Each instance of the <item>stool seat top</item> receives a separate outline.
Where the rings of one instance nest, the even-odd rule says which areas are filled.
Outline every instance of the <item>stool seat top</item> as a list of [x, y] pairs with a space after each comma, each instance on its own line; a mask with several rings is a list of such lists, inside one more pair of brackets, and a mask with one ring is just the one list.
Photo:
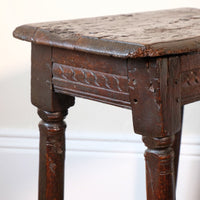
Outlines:
[[124, 58], [151, 57], [200, 51], [200, 9], [188, 8], [179, 8], [181, 9], [164, 10], [130, 14], [80, 19], [63, 21], [39, 23], [23, 25], [15, 29], [13, 35], [17, 38], [39, 44], [63, 48], [76, 50], [98, 54]]

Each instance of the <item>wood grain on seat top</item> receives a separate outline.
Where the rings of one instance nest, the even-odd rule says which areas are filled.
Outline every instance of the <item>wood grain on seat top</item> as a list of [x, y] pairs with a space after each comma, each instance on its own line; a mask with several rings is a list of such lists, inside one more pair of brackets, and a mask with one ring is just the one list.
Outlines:
[[120, 15], [73, 20], [41, 23], [24, 25], [17, 28], [14, 32], [14, 36], [20, 39], [30, 41], [36, 43], [70, 49], [74, 49], [104, 55], [109, 55], [117, 57], [134, 57], [159, 56], [169, 54], [175, 54], [194, 51], [198, 51], [200, 48], [200, 10], [192, 8], [181, 8], [183, 9], [178, 9], [159, 11]]

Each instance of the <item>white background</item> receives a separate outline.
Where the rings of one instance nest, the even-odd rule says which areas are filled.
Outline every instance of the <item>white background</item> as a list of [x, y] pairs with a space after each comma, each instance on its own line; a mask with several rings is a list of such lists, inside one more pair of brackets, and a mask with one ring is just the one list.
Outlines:
[[[33, 1], [23, 0], [8, 0], [1, 2], [0, 13], [0, 105], [0, 199], [5, 200], [37, 200], [38, 147], [38, 135], [37, 126], [39, 119], [36, 113], [36, 109], [30, 103], [30, 44], [17, 40], [12, 37], [12, 32], [16, 26], [27, 23], [78, 18], [144, 11], [181, 7], [189, 7], [200, 8], [200, 0], [170, 0], [166, 1], [150, 0], [142, 0], [138, 1], [128, 0], [119, 1], [109, 0], [100, 0], [102, 1], [88, 0], [82, 1], [75, 0], [71, 1], [67, 0], [37, 0]], [[68, 140], [67, 145], [66, 182], [65, 186], [66, 192], [65, 197], [69, 200], [78, 200], [83, 199], [92, 200], [109, 199], [122, 200], [145, 199], [145, 182], [143, 154], [144, 148], [139, 136], [133, 134], [131, 111], [112, 106], [81, 99], [77, 98], [75, 106], [70, 109], [67, 121], [68, 127], [67, 136]], [[191, 199], [196, 200], [200, 200], [200, 192], [199, 187], [200, 181], [200, 137], [199, 133], [200, 125], [199, 121], [200, 109], [200, 103], [196, 103], [185, 106], [185, 112], [183, 134], [183, 147], [181, 157], [179, 182], [177, 195], [177, 199], [186, 200]]]

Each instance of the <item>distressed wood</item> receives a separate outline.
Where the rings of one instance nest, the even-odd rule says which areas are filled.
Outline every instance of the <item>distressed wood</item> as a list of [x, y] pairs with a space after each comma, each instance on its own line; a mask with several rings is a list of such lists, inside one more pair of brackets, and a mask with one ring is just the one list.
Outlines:
[[181, 68], [181, 72], [184, 72], [182, 73], [193, 70], [198, 69], [200, 68], [200, 53], [198, 52], [194, 53], [191, 53], [180, 55]]
[[53, 91], [52, 74], [52, 63], [51, 58], [52, 52], [52, 48], [47, 46], [39, 45], [32, 44], [31, 65], [31, 100], [32, 104], [39, 108], [39, 109], [52, 112], [58, 111], [62, 111], [64, 109], [62, 108], [67, 108], [74, 105], [74, 97], [68, 96], [70, 95], [65, 95], [56, 93]]
[[195, 101], [200, 100], [200, 54], [198, 53], [194, 53], [196, 54], [191, 54], [183, 55], [179, 58], [181, 58], [181, 71], [182, 71], [181, 75], [181, 79], [182, 91], [181, 90], [182, 96], [182, 105], [194, 102]]
[[55, 91], [72, 95], [77, 94], [77, 96], [83, 97], [91, 99], [94, 99], [98, 101], [112, 104], [127, 108], [130, 108], [128, 88], [127, 81], [127, 76], [120, 76], [112, 74], [104, 73], [92, 70], [90, 70], [54, 63], [53, 68], [53, 79], [54, 87]]
[[[181, 77], [180, 70], [181, 72], [180, 58], [177, 56], [172, 56], [167, 59], [167, 66], [165, 66], [165, 69], [167, 69], [167, 73], [162, 71], [161, 77], [161, 100], [163, 103], [163, 108], [162, 106], [163, 114], [163, 118], [164, 126], [166, 125], [168, 128], [164, 131], [166, 131], [168, 136], [169, 135], [176, 134], [181, 129], [182, 119], [181, 112], [182, 114], [181, 105]], [[161, 60], [161, 63], [160, 68], [163, 69], [163, 65], [166, 65], [166, 61], [164, 64]]]
[[146, 136], [143, 136], [143, 140], [145, 144], [148, 148], [145, 153], [146, 167], [146, 176], [147, 182], [146, 180], [147, 190], [147, 199], [150, 200], [175, 200], [175, 180], [174, 159], [174, 152], [172, 146], [174, 142], [174, 134], [173, 136], [167, 137], [158, 138], [154, 138]]
[[149, 12], [121, 15], [103, 17], [83, 19], [67, 21], [51, 22], [47, 23], [30, 24], [19, 27], [14, 31], [14, 36], [20, 39], [30, 41], [34, 43], [63, 48], [87, 52], [91, 52], [96, 54], [127, 58], [128, 57], [137, 57], [158, 56], [196, 51], [200, 51], [200, 35], [199, 31], [200, 19], [200, 10], [191, 8], [183, 8], [181, 9], [168, 10]]
[[181, 126], [181, 101], [180, 66], [180, 61], [179, 57], [171, 57], [169, 58], [145, 59], [130, 59], [128, 63], [129, 90], [130, 96], [130, 101], [132, 106], [133, 120], [135, 132], [144, 135], [155, 137], [159, 137], [168, 136], [176, 133], [180, 130]]
[[63, 200], [64, 146], [64, 136], [65, 124], [63, 120], [70, 106], [74, 105], [74, 96], [90, 99], [118, 106], [132, 110], [135, 133], [141, 134], [147, 149], [145, 153], [147, 185], [147, 200], [175, 200], [175, 192], [178, 168], [183, 112], [183, 105], [200, 100], [200, 32], [200, 9], [183, 8], [179, 9], [131, 14], [85, 19], [24, 25], [16, 29], [13, 33], [15, 37], [32, 42], [31, 93], [31, 101], [39, 110], [39, 116], [43, 119], [39, 126], [41, 135], [40, 146], [39, 200]]
[[184, 108], [182, 105], [181, 110], [181, 127], [180, 131], [175, 134], [175, 138], [174, 143], [172, 147], [174, 151], [175, 156], [174, 161], [175, 179], [175, 188], [177, 185], [178, 171], [179, 165], [180, 149], [181, 144], [182, 132], [183, 115], [184, 113]]
[[54, 64], [52, 70], [54, 87], [55, 91], [61, 93], [74, 95], [90, 99], [94, 99], [98, 101], [126, 108], [131, 108], [129, 100], [127, 77], [126, 60], [123, 59], [104, 56], [91, 54], [87, 54], [83, 52], [59, 49], [60, 48], [53, 48], [53, 52], [52, 59]]
[[[66, 65], [62, 65], [54, 62], [53, 67], [53, 79], [60, 79], [64, 81], [67, 81], [81, 84], [94, 87], [112, 91], [118, 93], [123, 92], [121, 93], [126, 93], [128, 94], [127, 80], [127, 76], [119, 76], [111, 74], [104, 73], [92, 70], [85, 69], [81, 68], [78, 68]], [[54, 86], [56, 86], [55, 83]]]
[[145, 153], [146, 169], [147, 197], [148, 200], [175, 200], [175, 192], [177, 176], [181, 132], [182, 120], [181, 97], [181, 69], [180, 58], [177, 56], [151, 59], [130, 59], [128, 63], [129, 90], [132, 107], [134, 128], [136, 133], [143, 135], [143, 141], [148, 148]]
[[64, 169], [65, 147], [65, 132], [66, 124], [63, 120], [68, 111], [60, 112], [49, 112], [38, 110], [38, 113], [42, 120], [39, 125], [40, 133], [40, 150], [39, 183], [39, 200], [63, 200], [64, 190]]
[[96, 55], [91, 53], [87, 53], [78, 51], [58, 48], [53, 48], [52, 51], [52, 62], [70, 66], [80, 68], [91, 70], [93, 70], [104, 73], [113, 74], [120, 76], [127, 76], [126, 61], [125, 59], [111, 57], [99, 55]]
[[128, 70], [129, 86], [130, 100], [132, 107], [133, 116], [133, 120], [135, 132], [141, 134], [145, 135], [150, 134], [157, 134], [155, 135], [161, 134], [162, 124], [162, 120], [160, 115], [161, 109], [161, 105], [159, 97], [160, 97], [160, 85], [159, 81], [160, 71], [156, 64], [156, 60], [154, 59], [150, 61], [149, 59], [130, 59], [128, 62]]
[[63, 200], [64, 174], [64, 166], [65, 144], [65, 129], [66, 125], [63, 121], [67, 112], [68, 108], [74, 105], [74, 97], [67, 95], [59, 94], [54, 92], [53, 88], [52, 77], [52, 48], [46, 46], [32, 44], [32, 54], [31, 77], [31, 100], [34, 105], [39, 109], [38, 113], [42, 120], [39, 125], [40, 133], [40, 155], [39, 178], [39, 200]]

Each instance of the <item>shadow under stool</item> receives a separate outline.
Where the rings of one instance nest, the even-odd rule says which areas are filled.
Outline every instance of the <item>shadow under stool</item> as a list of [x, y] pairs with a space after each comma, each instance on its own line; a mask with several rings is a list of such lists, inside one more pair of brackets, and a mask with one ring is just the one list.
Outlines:
[[31, 79], [31, 101], [38, 109], [38, 113], [42, 120], [39, 125], [40, 133], [40, 155], [39, 178], [39, 200], [63, 200], [65, 141], [65, 124], [63, 120], [68, 112], [68, 108], [74, 105], [75, 96], [102, 102], [132, 110], [134, 132], [143, 136], [143, 141], [147, 148], [145, 152], [147, 197], [148, 200], [176, 200], [175, 193], [179, 155], [183, 110], [183, 105], [200, 100], [200, 10], [189, 8], [178, 9], [130, 14], [54, 22], [31, 24], [20, 26], [13, 33], [16, 38], [32, 42]]

